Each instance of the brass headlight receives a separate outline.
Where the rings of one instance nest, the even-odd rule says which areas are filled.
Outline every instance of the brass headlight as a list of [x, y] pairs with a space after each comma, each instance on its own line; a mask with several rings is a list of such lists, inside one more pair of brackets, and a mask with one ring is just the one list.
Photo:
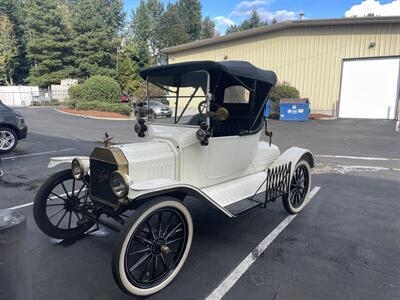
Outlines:
[[110, 178], [110, 182], [111, 188], [113, 192], [118, 198], [121, 198], [126, 197], [129, 191], [129, 179], [127, 175], [126, 174], [119, 171], [115, 171], [111, 174]]

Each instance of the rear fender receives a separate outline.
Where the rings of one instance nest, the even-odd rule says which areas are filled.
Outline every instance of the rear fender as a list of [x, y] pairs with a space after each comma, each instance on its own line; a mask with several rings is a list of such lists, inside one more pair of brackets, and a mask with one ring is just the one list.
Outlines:
[[58, 166], [58, 165], [68, 163], [69, 165], [71, 164], [73, 159], [76, 158], [78, 158], [82, 160], [83, 161], [87, 161], [89, 164], [89, 157], [79, 156], [69, 156], [65, 157], [54, 157], [50, 158], [48, 165], [48, 168], [52, 168]]
[[291, 173], [292, 175], [297, 164], [300, 160], [306, 160], [309, 164], [311, 169], [312, 168], [313, 168], [315, 164], [315, 158], [313, 154], [310, 150], [302, 148], [296, 147], [291, 147], [282, 154], [269, 168], [273, 168], [291, 162]]

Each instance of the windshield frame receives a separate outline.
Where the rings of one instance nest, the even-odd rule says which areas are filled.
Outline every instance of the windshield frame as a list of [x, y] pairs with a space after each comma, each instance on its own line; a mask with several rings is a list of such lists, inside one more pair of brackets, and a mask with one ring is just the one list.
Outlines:
[[[158, 84], [152, 83], [158, 87], [166, 91], [176, 95], [158, 97], [149, 95], [149, 77], [146, 78], [146, 96], [147, 110], [150, 106], [150, 101], [160, 98], [169, 99], [175, 99], [175, 106], [174, 123], [167, 123], [157, 122], [153, 120], [150, 120], [149, 114], [147, 112], [146, 121], [152, 124], [170, 126], [176, 126], [196, 128], [200, 127], [196, 125], [192, 125], [180, 124], [178, 123], [181, 119], [187, 108], [193, 99], [198, 98], [205, 98], [206, 104], [206, 112], [204, 113], [206, 118], [206, 123], [209, 127], [210, 123], [210, 119], [207, 113], [209, 111], [211, 95], [210, 90], [210, 73], [206, 70], [201, 70], [188, 73], [186, 74], [202, 73], [206, 74], [206, 85], [205, 96], [194, 96], [201, 87], [201, 85], [194, 87], [194, 92], [189, 96], [179, 96], [180, 86], [176, 87], [176, 90], [169, 89], [172, 87], [166, 87]], [[178, 117], [178, 109], [179, 99], [188, 99], [182, 111]]]

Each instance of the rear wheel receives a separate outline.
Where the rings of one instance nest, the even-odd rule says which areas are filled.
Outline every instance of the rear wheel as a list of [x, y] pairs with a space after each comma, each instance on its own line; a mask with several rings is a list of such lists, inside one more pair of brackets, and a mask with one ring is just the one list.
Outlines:
[[112, 260], [112, 268], [114, 277], [117, 283], [122, 290], [129, 294], [140, 296], [145, 296], [153, 294], [159, 291], [168, 285], [175, 277], [182, 267], [189, 253], [193, 235], [193, 229], [192, 220], [189, 212], [181, 202], [171, 197], [160, 197], [152, 200], [137, 209], [123, 228], [119, 234], [117, 243]]
[[17, 136], [14, 130], [11, 129], [7, 127], [0, 127], [0, 153], [6, 153], [10, 152], [16, 147], [17, 143]]
[[300, 212], [304, 207], [310, 190], [311, 184], [311, 174], [310, 167], [307, 161], [303, 160], [299, 161], [295, 168], [291, 179], [288, 196], [283, 199], [283, 204], [287, 212], [291, 214], [296, 214]]
[[89, 204], [90, 200], [88, 196], [88, 186], [82, 181], [78, 181], [73, 178], [71, 169], [67, 169], [54, 174], [42, 185], [37, 194], [34, 201], [33, 210], [34, 218], [37, 225], [43, 233], [53, 238], [60, 239], [77, 239], [93, 226], [94, 222], [87, 220], [79, 211], [80, 206]]

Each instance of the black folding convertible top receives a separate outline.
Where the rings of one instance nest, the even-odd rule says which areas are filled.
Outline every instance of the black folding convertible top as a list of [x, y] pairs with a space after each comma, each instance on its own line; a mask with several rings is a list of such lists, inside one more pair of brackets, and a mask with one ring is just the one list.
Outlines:
[[155, 77], [168, 76], [205, 70], [212, 74], [223, 72], [235, 76], [265, 82], [275, 86], [277, 78], [276, 74], [272, 71], [263, 70], [245, 61], [223, 61], [219, 62], [211, 61], [195, 61], [193, 62], [185, 62], [166, 65], [154, 66], [146, 68], [140, 71], [140, 76], [144, 79], [151, 77]]

